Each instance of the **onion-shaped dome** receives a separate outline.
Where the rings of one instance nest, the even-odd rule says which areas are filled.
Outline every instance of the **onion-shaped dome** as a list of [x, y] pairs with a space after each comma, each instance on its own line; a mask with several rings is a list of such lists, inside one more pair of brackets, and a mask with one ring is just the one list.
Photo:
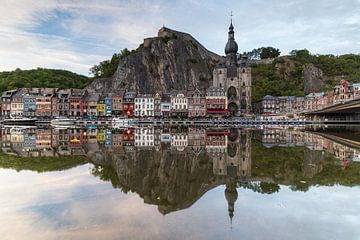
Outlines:
[[233, 53], [237, 53], [238, 49], [238, 46], [236, 42], [234, 41], [236, 40], [231, 40], [229, 39], [225, 47], [225, 54]]

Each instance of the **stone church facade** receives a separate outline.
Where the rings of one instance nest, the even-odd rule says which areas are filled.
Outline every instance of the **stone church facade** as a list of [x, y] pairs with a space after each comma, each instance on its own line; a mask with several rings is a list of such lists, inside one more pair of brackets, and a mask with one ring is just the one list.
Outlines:
[[243, 115], [250, 114], [252, 109], [251, 104], [251, 69], [248, 63], [247, 59], [242, 59], [238, 60], [237, 55], [238, 50], [238, 46], [235, 40], [234, 35], [234, 28], [231, 21], [229, 29], [228, 37], [228, 41], [225, 47], [226, 58], [223, 62], [218, 63], [213, 72], [213, 86], [220, 87], [224, 89], [226, 93], [228, 100], [228, 109], [232, 115]]

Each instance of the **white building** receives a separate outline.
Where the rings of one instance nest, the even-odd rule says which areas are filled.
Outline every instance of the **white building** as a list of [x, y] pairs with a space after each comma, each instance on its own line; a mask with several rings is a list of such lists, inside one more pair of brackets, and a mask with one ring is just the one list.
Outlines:
[[138, 117], [153, 117], [154, 115], [154, 97], [150, 94], [139, 94], [135, 99], [135, 116]]
[[185, 92], [181, 91], [172, 91], [171, 94], [171, 115], [174, 116], [183, 116], [187, 115], [188, 109], [188, 100]]
[[135, 147], [154, 147], [154, 138], [155, 140], [154, 132], [154, 128], [139, 128], [135, 130], [135, 142], [134, 140]]
[[171, 136], [171, 147], [175, 148], [178, 151], [184, 151], [185, 149], [188, 145], [188, 137], [187, 133], [182, 133], [178, 132], [180, 133], [172, 133]]

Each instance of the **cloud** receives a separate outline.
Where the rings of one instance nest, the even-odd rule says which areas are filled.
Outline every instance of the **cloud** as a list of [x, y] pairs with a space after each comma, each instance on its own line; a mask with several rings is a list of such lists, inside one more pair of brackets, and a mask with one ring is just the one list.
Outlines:
[[107, 0], [81, 0], [77, 1], [65, 0], [45, 0], [39, 1], [19, 0], [15, 1], [4, 0], [0, 9], [0, 70], [9, 70], [17, 67], [26, 68], [43, 67], [64, 68], [81, 73], [87, 74], [90, 67], [126, 47], [131, 49], [135, 48], [142, 42], [143, 38], [156, 35], [158, 29], [164, 24], [168, 27], [187, 32], [191, 34], [212, 51], [222, 54], [227, 37], [227, 28], [229, 24], [230, 11], [234, 12], [233, 20], [240, 51], [248, 51], [261, 46], [273, 46], [279, 48], [285, 54], [294, 49], [306, 48], [315, 53], [326, 53], [339, 54], [360, 52], [360, 14], [360, 0], [348, 0], [340, 3], [334, 0], [321, 0], [317, 1], [307, 0], [290, 0], [285, 2], [280, 0], [230, 1], [225, 2], [193, 0], [180, 1], [146, 0], [141, 1]]

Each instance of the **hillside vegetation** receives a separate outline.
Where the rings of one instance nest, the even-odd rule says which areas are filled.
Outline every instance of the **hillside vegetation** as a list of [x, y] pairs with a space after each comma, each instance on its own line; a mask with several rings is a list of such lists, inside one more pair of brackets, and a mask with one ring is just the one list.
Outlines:
[[[277, 96], [292, 95], [303, 96], [309, 92], [327, 90], [331, 89], [334, 85], [338, 84], [341, 79], [345, 79], [350, 83], [360, 82], [360, 55], [353, 54], [349, 54], [337, 56], [331, 55], [313, 55], [306, 49], [304, 50], [293, 50], [290, 54], [290, 56], [283, 56], [274, 59], [273, 63], [269, 64], [252, 64], [253, 88], [253, 102], [258, 101], [263, 96], [267, 94]], [[308, 79], [304, 79], [304, 68], [309, 65], [316, 67], [322, 74]], [[309, 91], [305, 92], [306, 84], [310, 85], [312, 83], [318, 83], [321, 87], [316, 88], [308, 87]]]
[[33, 87], [37, 87], [42, 88], [46, 87], [53, 88], [83, 88], [89, 84], [93, 80], [88, 77], [64, 70], [50, 69], [38, 68], [31, 70], [23, 70], [17, 69], [13, 71], [8, 71], [0, 72], [0, 92], [12, 89], [24, 87], [28, 88]]

